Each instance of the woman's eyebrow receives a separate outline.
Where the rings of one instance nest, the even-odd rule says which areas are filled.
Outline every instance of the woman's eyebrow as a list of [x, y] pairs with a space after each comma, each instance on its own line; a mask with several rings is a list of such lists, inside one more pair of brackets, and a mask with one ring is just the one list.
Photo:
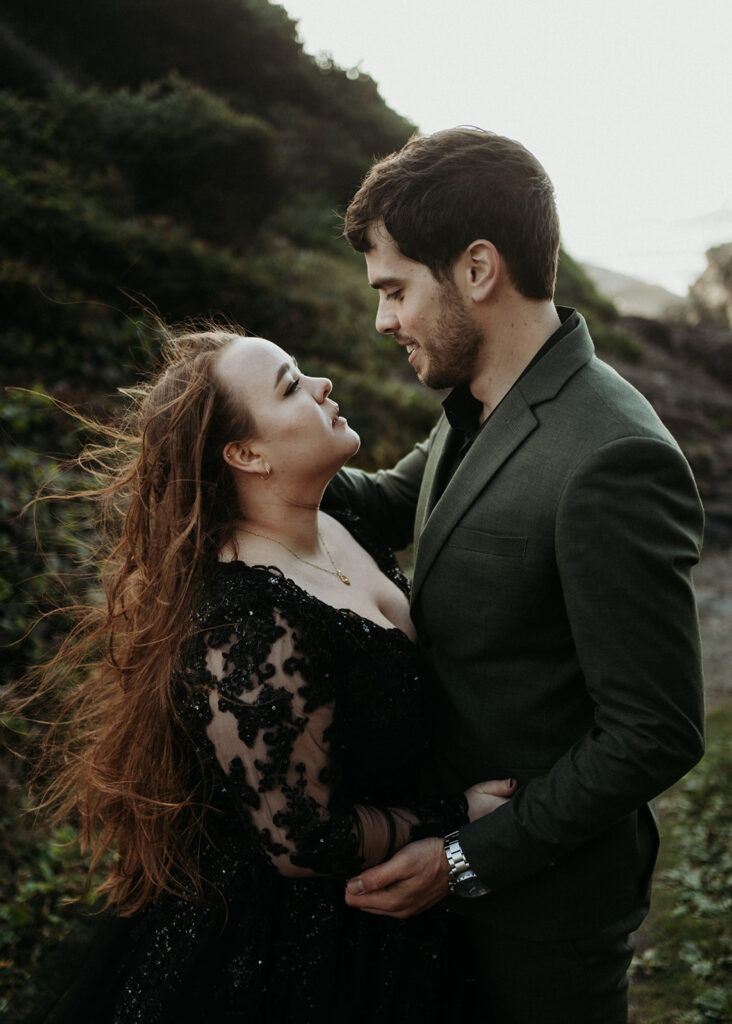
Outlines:
[[296, 368], [298, 368], [297, 360], [293, 357], [290, 357], [290, 361], [282, 364], [279, 368], [276, 375], [274, 387], [276, 388], [284, 374], [289, 370], [292, 364]]

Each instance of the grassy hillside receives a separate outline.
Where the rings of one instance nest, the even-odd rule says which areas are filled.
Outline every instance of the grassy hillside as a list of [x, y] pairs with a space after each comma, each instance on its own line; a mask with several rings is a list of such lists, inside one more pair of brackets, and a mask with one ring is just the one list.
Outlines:
[[[339, 239], [338, 217], [374, 157], [400, 147], [414, 127], [384, 105], [371, 78], [304, 55], [284, 9], [259, 0], [76, 0], [61, 13], [56, 0], [41, 0], [33, 5], [7, 0], [0, 18], [0, 176], [5, 200], [0, 208], [0, 285], [8, 314], [2, 329], [10, 382], [29, 381], [28, 351], [41, 351], [31, 375], [47, 387], [83, 382], [95, 390], [115, 387], [154, 357], [155, 338], [140, 338], [138, 299], [171, 320], [217, 312], [288, 345], [299, 355], [345, 369], [350, 396], [370, 403], [374, 380], [404, 383], [388, 396], [402, 423], [401, 448], [423, 432], [433, 417], [434, 399], [421, 393], [376, 337], [359, 258]], [[614, 311], [569, 256], [562, 260], [559, 297], [574, 301], [601, 326], [614, 322]], [[367, 425], [364, 452], [371, 452], [379, 434]]]

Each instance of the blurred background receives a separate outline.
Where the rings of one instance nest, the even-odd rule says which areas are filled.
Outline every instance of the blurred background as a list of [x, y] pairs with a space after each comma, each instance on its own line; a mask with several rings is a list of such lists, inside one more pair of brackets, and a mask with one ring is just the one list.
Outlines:
[[[432, 427], [441, 397], [418, 387], [409, 368], [373, 329], [374, 301], [361, 262], [340, 237], [339, 217], [373, 159], [400, 147], [411, 134], [469, 122], [517, 138], [536, 153], [555, 183], [564, 233], [556, 301], [578, 307], [589, 322], [599, 353], [649, 397], [688, 455], [707, 509], [707, 549], [697, 577], [705, 641], [712, 752], [703, 766], [659, 804], [670, 840], [657, 887], [658, 914], [641, 936], [633, 983], [636, 1022], [732, 1020], [732, 977], [730, 813], [722, 796], [730, 775], [732, 629], [732, 154], [729, 52], [732, 7], [716, 0], [619, 0], [603, 7], [580, 1], [390, 0], [290, 0], [282, 6], [255, 0], [4, 0], [0, 13], [0, 554], [1, 685], [7, 685], [54, 649], [60, 624], [31, 627], [42, 610], [86, 589], [84, 561], [95, 542], [95, 527], [81, 505], [41, 506], [34, 515], [17, 516], [45, 479], [74, 487], [75, 473], [62, 462], [84, 442], [83, 432], [57, 406], [66, 402], [104, 419], [120, 408], [118, 391], [155, 366], [159, 341], [154, 315], [173, 323], [209, 314], [273, 339], [295, 354], [305, 370], [330, 375], [341, 407], [363, 436], [358, 465], [388, 465]], [[79, 912], [62, 901], [81, 892], [83, 867], [73, 847], [73, 827], [54, 835], [27, 816], [22, 763], [13, 751], [33, 742], [33, 726], [5, 714], [0, 757], [0, 1017], [18, 1021], [42, 950], [52, 948]]]

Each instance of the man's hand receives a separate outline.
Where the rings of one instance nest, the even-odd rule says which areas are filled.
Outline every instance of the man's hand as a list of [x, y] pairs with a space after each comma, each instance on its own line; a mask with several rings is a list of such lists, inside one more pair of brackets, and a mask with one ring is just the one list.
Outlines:
[[378, 866], [368, 869], [357, 877], [348, 881], [346, 887], [346, 903], [350, 906], [375, 914], [401, 918], [413, 916], [426, 910], [447, 896], [449, 869], [442, 840], [438, 838], [426, 838], [406, 845], [389, 860]]

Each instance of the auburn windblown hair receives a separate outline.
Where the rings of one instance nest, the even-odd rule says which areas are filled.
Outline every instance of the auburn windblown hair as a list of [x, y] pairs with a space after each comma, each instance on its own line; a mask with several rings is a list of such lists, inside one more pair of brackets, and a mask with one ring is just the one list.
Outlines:
[[105, 601], [69, 608], [74, 624], [54, 658], [33, 673], [35, 697], [52, 695], [56, 709], [39, 755], [36, 777], [46, 807], [54, 820], [78, 823], [82, 850], [91, 850], [91, 872], [101, 864], [106, 874], [97, 890], [121, 915], [133, 914], [164, 891], [195, 893], [202, 889], [197, 863], [207, 810], [206, 786], [174, 707], [171, 682], [182, 646], [191, 626], [191, 613], [199, 587], [238, 518], [234, 488], [221, 453], [228, 440], [251, 438], [255, 428], [245, 410], [237, 407], [213, 372], [218, 355], [240, 333], [219, 329], [166, 337], [164, 369], [153, 381], [125, 393], [133, 404], [122, 427], [102, 426], [105, 444], [86, 448], [76, 462], [95, 475], [95, 489], [81, 493], [99, 509], [104, 549], [99, 568]]

